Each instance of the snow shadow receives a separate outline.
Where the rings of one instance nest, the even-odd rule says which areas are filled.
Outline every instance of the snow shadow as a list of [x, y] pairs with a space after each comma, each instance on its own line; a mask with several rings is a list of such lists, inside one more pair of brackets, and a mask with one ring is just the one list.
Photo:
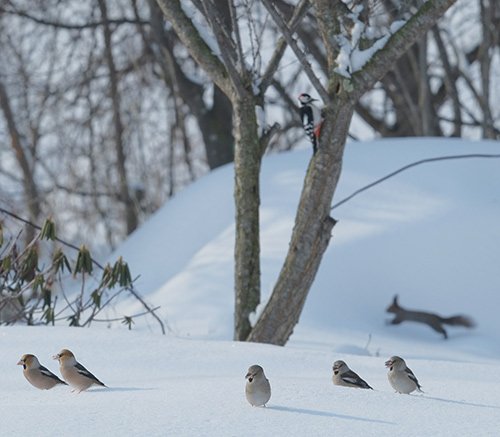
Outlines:
[[436, 401], [449, 403], [462, 405], [469, 406], [484, 408], [500, 409], [500, 406], [496, 405], [491, 405], [475, 403], [464, 401], [453, 400], [449, 399], [441, 398], [426, 396], [420, 396], [425, 399], [436, 400]]
[[89, 391], [96, 392], [100, 391], [113, 392], [123, 392], [144, 391], [148, 391], [157, 390], [157, 388], [143, 387], [104, 387], [100, 388], [96, 388]]
[[294, 413], [311, 415], [316, 416], [329, 417], [350, 420], [355, 420], [365, 422], [376, 423], [383, 424], [396, 425], [396, 423], [382, 420], [359, 417], [339, 414], [334, 413], [325, 411], [305, 409], [301, 408], [289, 407], [274, 405], [272, 406], [267, 406], [268, 409], [287, 412]]

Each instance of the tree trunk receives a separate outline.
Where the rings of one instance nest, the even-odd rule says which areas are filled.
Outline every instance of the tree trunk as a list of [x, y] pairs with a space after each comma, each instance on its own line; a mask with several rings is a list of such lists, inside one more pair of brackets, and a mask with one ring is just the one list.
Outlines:
[[285, 345], [299, 320], [307, 295], [318, 270], [323, 255], [328, 246], [335, 220], [329, 216], [331, 201], [340, 176], [345, 142], [353, 112], [353, 104], [347, 101], [343, 102], [338, 101], [333, 113], [326, 117], [321, 134], [319, 150], [310, 163], [297, 212], [289, 250], [283, 267], [269, 301], [248, 338], [249, 341]]
[[[8, 94], [2, 82], [0, 82], [0, 107], [4, 115], [9, 133], [13, 150], [18, 164], [22, 173], [22, 178], [23, 188], [26, 206], [29, 212], [29, 220], [35, 223], [39, 220], [41, 212], [40, 199], [37, 186], [34, 177], [34, 160], [30, 166], [30, 161], [23, 147], [21, 136], [16, 123]], [[34, 227], [28, 226], [26, 229], [26, 242], [30, 241], [34, 238], [35, 232]]]
[[232, 132], [232, 110], [230, 101], [226, 96], [218, 87], [214, 85], [213, 98], [213, 106], [198, 117], [198, 121], [204, 141], [209, 168], [212, 170], [228, 163], [233, 162], [234, 156], [234, 138]]
[[[203, 95], [206, 91], [204, 86], [192, 80], [184, 72], [174, 54], [175, 44], [169, 36], [164, 26], [162, 12], [155, 0], [149, 0], [151, 15], [152, 36], [157, 45], [161, 48], [161, 55], [158, 61], [165, 74], [166, 85], [174, 92], [179, 93], [183, 103], [188, 106], [190, 114], [194, 116], [197, 120], [205, 148], [208, 166], [211, 170], [234, 161], [234, 140], [232, 132], [232, 108], [230, 100], [226, 95], [217, 85], [213, 85], [212, 105], [209, 107], [204, 100]], [[152, 52], [156, 57], [156, 51]]]
[[252, 328], [248, 316], [255, 311], [260, 301], [260, 256], [259, 213], [260, 199], [259, 178], [261, 159], [260, 146], [258, 138], [254, 98], [250, 95], [245, 98], [238, 97], [233, 99], [235, 148], [235, 189], [234, 193], [236, 209], [235, 260], [235, 312], [234, 319], [235, 327], [234, 336], [235, 340], [246, 340]]
[[138, 217], [134, 201], [130, 196], [127, 172], [126, 169], [126, 156], [124, 142], [124, 126], [121, 117], [121, 111], [120, 96], [118, 88], [118, 76], [112, 51], [111, 31], [108, 19], [106, 0], [98, 0], [99, 5], [103, 21], [103, 29], [105, 45], [105, 53], [109, 71], [110, 85], [110, 94], [112, 105], [115, 147], [117, 160], [116, 161], [119, 179], [119, 188], [120, 198], [124, 205], [125, 209], [126, 232], [128, 236], [138, 227]]

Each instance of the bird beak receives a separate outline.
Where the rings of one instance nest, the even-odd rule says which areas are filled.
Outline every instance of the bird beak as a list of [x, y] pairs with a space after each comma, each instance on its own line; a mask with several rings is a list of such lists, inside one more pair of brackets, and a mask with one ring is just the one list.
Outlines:
[[23, 365], [25, 364], [21, 361], [23, 360], [19, 360], [17, 363], [17, 365]]
[[60, 354], [57, 354], [52, 357], [54, 360], [59, 360], [60, 356]]
[[385, 366], [387, 367], [391, 367], [393, 363], [393, 361], [391, 360], [389, 360], [385, 362]]

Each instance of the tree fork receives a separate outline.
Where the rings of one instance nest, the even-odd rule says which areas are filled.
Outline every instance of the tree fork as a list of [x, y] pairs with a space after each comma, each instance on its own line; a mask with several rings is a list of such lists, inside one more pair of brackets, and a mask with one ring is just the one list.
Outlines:
[[340, 176], [343, 152], [354, 105], [344, 96], [339, 95], [333, 108], [328, 108], [320, 139], [318, 152], [312, 159], [306, 176], [297, 212], [289, 250], [283, 266], [268, 303], [248, 337], [248, 341], [269, 343], [283, 346], [292, 334], [294, 327], [298, 322], [309, 291], [320, 265], [323, 255], [329, 244], [333, 227], [336, 222], [330, 215], [330, 203]]

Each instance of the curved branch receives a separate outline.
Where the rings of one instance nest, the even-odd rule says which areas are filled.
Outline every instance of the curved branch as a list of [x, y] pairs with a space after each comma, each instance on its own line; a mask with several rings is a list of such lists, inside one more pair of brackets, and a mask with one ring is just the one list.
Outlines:
[[463, 155], [455, 155], [443, 156], [431, 158], [424, 159], [414, 162], [404, 166], [369, 184], [355, 191], [350, 195], [338, 202], [333, 205], [330, 210], [332, 210], [342, 205], [350, 200], [359, 194], [393, 177], [400, 173], [416, 166], [428, 163], [441, 161], [448, 160], [452, 160], [476, 158], [500, 158], [500, 154], [465, 154]]

